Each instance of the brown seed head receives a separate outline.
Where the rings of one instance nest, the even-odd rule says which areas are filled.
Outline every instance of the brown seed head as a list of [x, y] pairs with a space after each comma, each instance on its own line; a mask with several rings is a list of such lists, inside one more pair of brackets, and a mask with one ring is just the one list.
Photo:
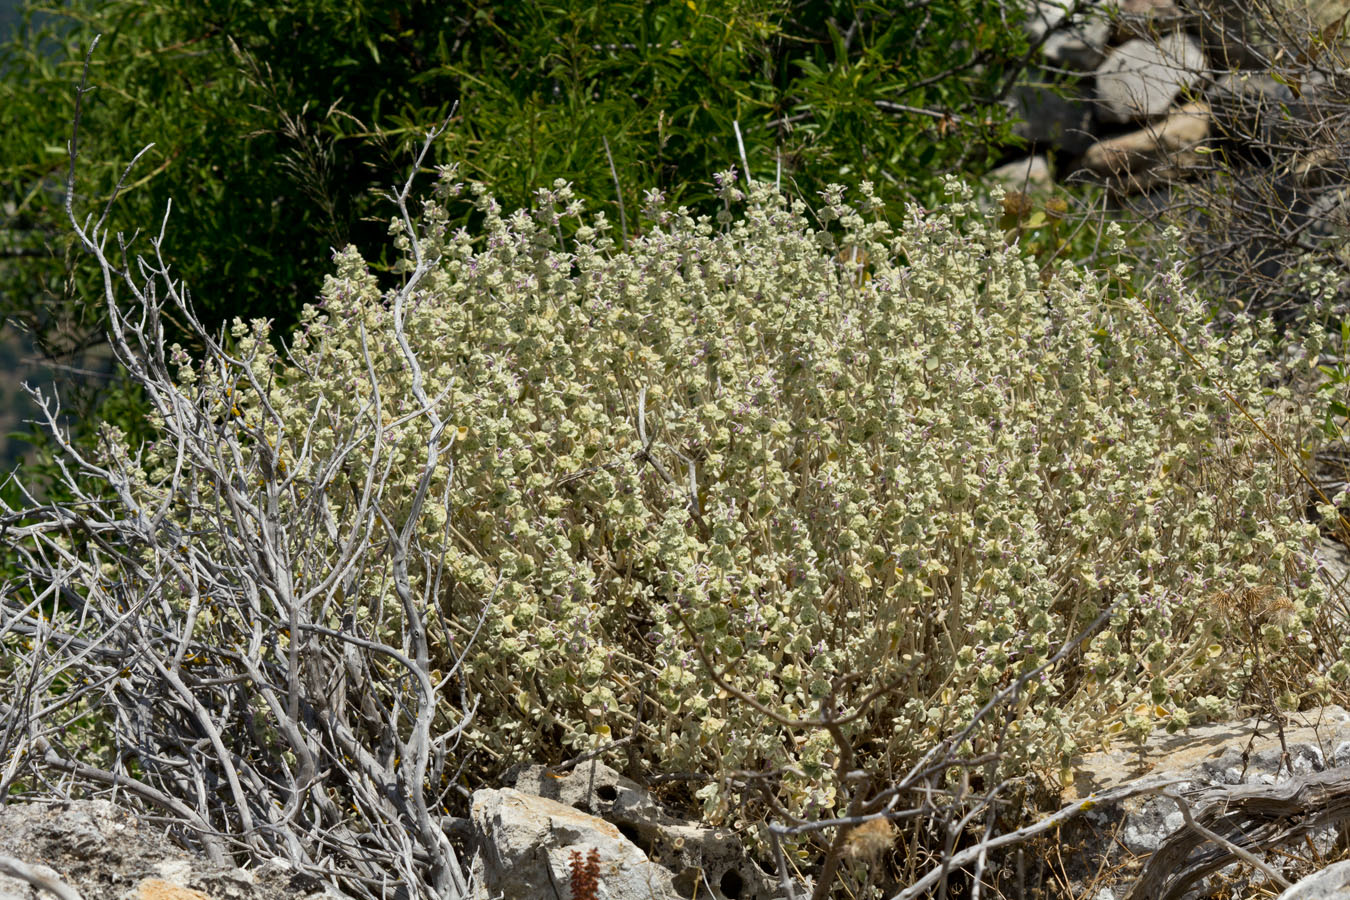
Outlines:
[[883, 817], [870, 820], [851, 829], [846, 836], [842, 852], [845, 857], [857, 861], [874, 861], [893, 846], [898, 830], [889, 820]]

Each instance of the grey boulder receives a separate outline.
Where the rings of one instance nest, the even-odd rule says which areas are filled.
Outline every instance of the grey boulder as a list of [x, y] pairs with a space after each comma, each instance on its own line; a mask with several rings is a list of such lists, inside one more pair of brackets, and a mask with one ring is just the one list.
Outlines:
[[1103, 121], [1122, 123], [1138, 119], [1150, 119], [1164, 114], [1183, 91], [1195, 83], [1205, 69], [1205, 56], [1199, 44], [1190, 36], [1181, 32], [1173, 32], [1155, 42], [1136, 38], [1115, 47], [1096, 71], [1098, 115]]
[[478, 851], [474, 861], [475, 900], [567, 896], [576, 860], [584, 861], [595, 851], [600, 861], [597, 896], [609, 900], [678, 900], [671, 872], [654, 863], [614, 825], [559, 802], [506, 788], [498, 790], [482, 789], [473, 794], [471, 815]]

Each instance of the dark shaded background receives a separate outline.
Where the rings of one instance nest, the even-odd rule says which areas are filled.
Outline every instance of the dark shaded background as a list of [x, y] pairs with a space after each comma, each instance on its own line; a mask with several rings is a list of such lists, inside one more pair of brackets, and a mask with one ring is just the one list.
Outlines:
[[20, 18], [19, 12], [20, 0], [0, 0], [0, 40], [8, 39]]
[[[27, 337], [0, 321], [0, 481], [25, 455], [31, 446], [20, 437], [12, 436], [26, 433], [28, 429], [24, 422], [38, 413], [22, 386], [25, 381], [50, 391], [53, 385], [51, 374], [36, 363], [34, 347]], [[0, 42], [8, 41], [14, 34], [22, 20], [21, 9], [23, 0], [0, 0]], [[0, 208], [0, 221], [10, 212]]]

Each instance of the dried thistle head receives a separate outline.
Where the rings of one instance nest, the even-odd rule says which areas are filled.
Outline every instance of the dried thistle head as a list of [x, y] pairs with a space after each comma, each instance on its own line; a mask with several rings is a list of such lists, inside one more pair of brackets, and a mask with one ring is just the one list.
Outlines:
[[1005, 192], [1002, 202], [1004, 215], [1015, 220], [1020, 220], [1030, 215], [1034, 208], [1034, 202], [1026, 193], [1014, 190]]
[[883, 817], [870, 820], [853, 828], [847, 833], [842, 850], [842, 855], [848, 859], [860, 862], [868, 862], [875, 861], [893, 845], [897, 835], [897, 829], [889, 819]]
[[1295, 610], [1294, 602], [1268, 584], [1254, 588], [1244, 588], [1234, 591], [1218, 591], [1210, 596], [1209, 603], [1216, 613], [1242, 623], [1258, 627], [1267, 624], [1282, 626], [1289, 625]]

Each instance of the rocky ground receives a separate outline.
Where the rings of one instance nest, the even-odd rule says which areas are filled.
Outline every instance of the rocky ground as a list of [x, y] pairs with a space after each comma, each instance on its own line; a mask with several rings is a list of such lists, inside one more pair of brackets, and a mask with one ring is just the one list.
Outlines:
[[[1189, 900], [1206, 897], [1272, 897], [1281, 890], [1280, 900], [1350, 900], [1350, 863], [1342, 862], [1350, 813], [1350, 713], [1335, 706], [1289, 716], [1281, 726], [1267, 719], [1192, 728], [1175, 735], [1161, 729], [1142, 746], [1122, 745], [1085, 755], [1076, 762], [1074, 781], [1061, 798], [1069, 814], [1060, 828], [1025, 847], [1038, 856], [1039, 883], [1050, 895], [1099, 900]], [[598, 851], [601, 896], [615, 900], [772, 900], [785, 896], [781, 884], [732, 831], [703, 828], [672, 815], [643, 787], [596, 761], [563, 772], [531, 765], [516, 772], [514, 787], [475, 792], [470, 820], [445, 820], [446, 831], [472, 848], [472, 900], [568, 900], [577, 862]], [[338, 898], [315, 880], [273, 863], [251, 871], [218, 865], [178, 849], [165, 835], [111, 803], [102, 800], [67, 803], [11, 803], [0, 811], [0, 900], [32, 900], [38, 896], [156, 900], [261, 900]], [[36, 894], [36, 883], [46, 884], [49, 894]]]
[[218, 865], [182, 850], [150, 824], [108, 801], [95, 800], [70, 803], [11, 803], [0, 809], [0, 900], [34, 900], [38, 897], [82, 898], [86, 900], [318, 900], [336, 896], [310, 877], [289, 872], [284, 865], [270, 864], [253, 871]]

